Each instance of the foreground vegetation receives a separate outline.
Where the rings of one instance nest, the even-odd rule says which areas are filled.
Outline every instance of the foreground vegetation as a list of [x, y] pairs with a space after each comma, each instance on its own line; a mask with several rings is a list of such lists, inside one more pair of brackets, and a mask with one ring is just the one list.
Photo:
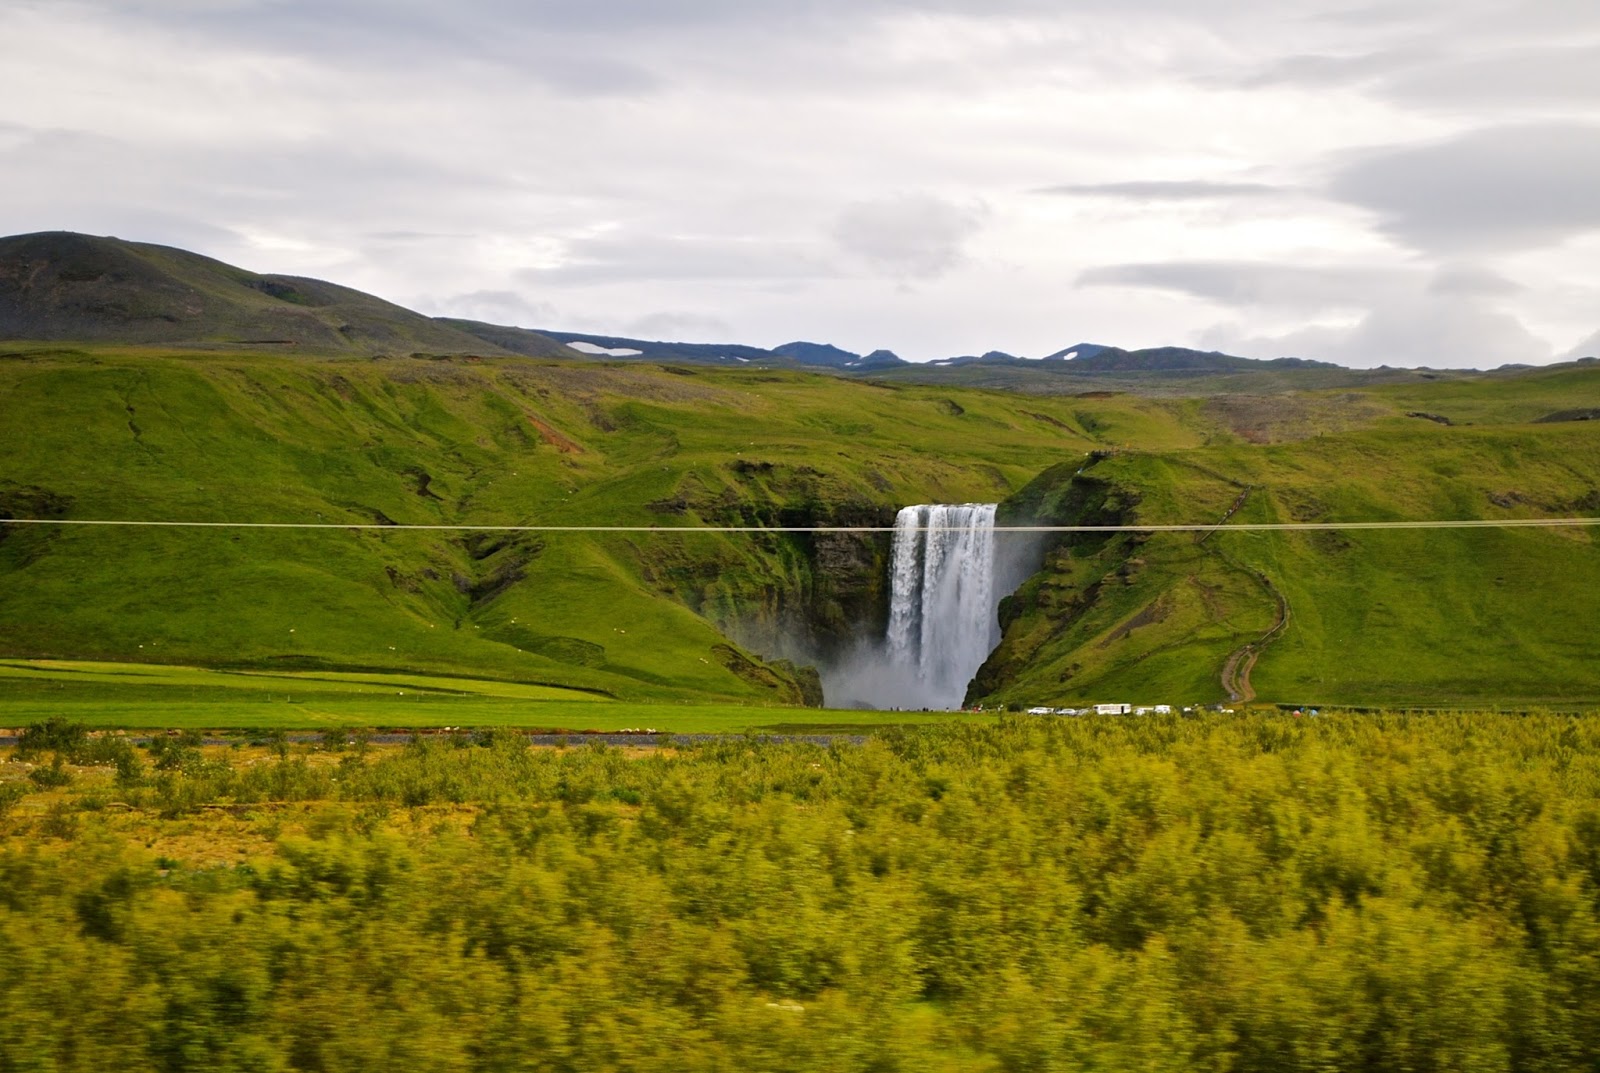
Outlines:
[[664, 750], [535, 749], [505, 731], [421, 739], [406, 747], [254, 745], [202, 749], [193, 738], [161, 736], [145, 747], [59, 723], [31, 730], [0, 770], [0, 1069], [615, 1070], [1563, 1070], [1595, 1067], [1600, 1043], [1600, 716], [1396, 716], [1041, 719], [908, 731], [834, 749], [736, 738]]

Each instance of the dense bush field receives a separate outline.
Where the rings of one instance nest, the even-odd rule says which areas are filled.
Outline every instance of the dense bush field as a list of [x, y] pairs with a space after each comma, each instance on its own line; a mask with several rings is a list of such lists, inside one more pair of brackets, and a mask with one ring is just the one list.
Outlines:
[[737, 738], [677, 750], [533, 749], [505, 730], [384, 748], [312, 749], [277, 741], [229, 750], [173, 736], [148, 749], [58, 726], [31, 730], [0, 771], [0, 1070], [1592, 1070], [1600, 1051], [1600, 716], [1260, 716], [1203, 719], [1032, 720], [921, 730], [831, 749]]

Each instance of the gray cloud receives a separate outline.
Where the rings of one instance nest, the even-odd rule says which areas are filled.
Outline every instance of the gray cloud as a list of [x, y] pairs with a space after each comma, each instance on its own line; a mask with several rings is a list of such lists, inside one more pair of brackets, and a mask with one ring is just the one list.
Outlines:
[[1335, 175], [1329, 187], [1331, 196], [1374, 212], [1380, 228], [1396, 241], [1420, 250], [1445, 253], [1475, 250], [1510, 250], [1540, 247], [1600, 226], [1600, 127], [1583, 122], [1484, 128], [1431, 144], [1394, 146], [1359, 154]]
[[1112, 197], [1143, 201], [1177, 201], [1211, 199], [1248, 198], [1279, 195], [1284, 192], [1282, 188], [1260, 183], [1193, 180], [1164, 181], [1160, 180], [1131, 181], [1085, 184], [1070, 184], [1038, 188], [1033, 193], [1053, 195]]
[[1439, 266], [1428, 286], [1429, 293], [1483, 298], [1512, 295], [1527, 290], [1524, 286], [1495, 271], [1476, 265], [1460, 263], [1452, 263]]
[[1562, 354], [1560, 359], [1570, 361], [1585, 357], [1600, 357], [1600, 331], [1596, 331], [1574, 347]]
[[1206, 344], [1257, 357], [1295, 356], [1326, 360], [1355, 367], [1373, 367], [1492, 368], [1504, 364], [1545, 362], [1551, 360], [1551, 348], [1511, 314], [1484, 307], [1481, 302], [1468, 297], [1405, 293], [1389, 298], [1349, 327], [1312, 327], [1273, 337], [1248, 337], [1232, 328], [1215, 329], [1203, 336]]
[[925, 279], [942, 275], [964, 261], [964, 244], [982, 229], [988, 212], [982, 204], [962, 205], [926, 194], [905, 194], [851, 204], [840, 213], [831, 232], [840, 247], [877, 270], [895, 277]]
[[1363, 266], [1321, 266], [1249, 261], [1193, 261], [1185, 262], [1141, 263], [1099, 266], [1080, 274], [1079, 285], [1146, 288], [1174, 292], [1234, 307], [1270, 307], [1311, 311], [1365, 306], [1395, 286], [1415, 278], [1416, 273]]
[[1376, 86], [1378, 94], [1402, 102], [1452, 110], [1512, 109], [1540, 105], [1567, 105], [1592, 106], [1600, 97], [1600, 45], [1554, 47], [1520, 48], [1497, 53], [1477, 54], [1441, 62], [1411, 66], [1395, 71]]
[[627, 323], [626, 334], [635, 337], [678, 341], [711, 340], [726, 337], [732, 328], [723, 318], [688, 312], [662, 311], [635, 318]]
[[[423, 79], [481, 79], [487, 66], [522, 81], [574, 96], [647, 95], [731, 72], [760, 86], [805, 86], [815, 93], [852, 92], [911, 72], [923, 86], [965, 85], [1012, 78], [1007, 56], [1022, 60], [1021, 80], [1031, 81], [1040, 68], [1062, 63], [1060, 49], [1129, 18], [1186, 28], [1197, 20], [1186, 0], [925, 0], [459, 0], [447, 5], [428, 0], [243, 0], [203, 4], [164, 0], [81, 0], [71, 6], [87, 21], [155, 29], [196, 39], [196, 44], [319, 58], [356, 70], [405, 67]], [[892, 50], [854, 48], [885, 22], [931, 22], [942, 19], [991, 26], [1020, 39], [973, 69], [946, 54], [929, 63], [896, 56]], [[1283, 25], [1326, 25], [1326, 11], [1346, 6], [1341, 0], [1208, 0], [1202, 20], [1208, 32], [1257, 23], [1264, 13]], [[1106, 65], [1150, 71], [1151, 55], [1117, 56], [1121, 48], [1083, 51], [1069, 59], [1079, 69]], [[1068, 30], [1065, 41], [1039, 44], [1061, 26]], [[1430, 7], [1428, 0], [1395, 0], [1399, 8]]]
[[[1132, 9], [1149, 13], [1187, 13], [1186, 0], [1073, 0], [1065, 6], [1058, 0], [458, 0], [447, 8], [428, 0], [227, 0], [214, 3], [175, 3], [171, 0], [102, 0], [91, 7], [123, 11], [179, 25], [268, 35], [309, 45], [311, 37], [366, 29], [369, 36], [418, 37], [448, 44], [468, 36], [491, 36], [497, 28], [536, 27], [546, 32], [593, 32], [654, 35], [673, 27], [696, 33], [717, 25], [748, 24], [785, 31], [795, 25], [837, 20], [842, 15], [946, 15], [1003, 20], [1024, 16], [1090, 15]], [[1211, 0], [1210, 18], [1231, 18], [1265, 10], [1285, 11], [1282, 0]], [[1309, 2], [1304, 8], [1314, 12], [1328, 5]], [[1419, 0], [1394, 7], [1419, 7]]]
[[1408, 48], [1342, 55], [1296, 54], [1272, 61], [1264, 70], [1248, 73], [1234, 82], [1245, 88], [1264, 88], [1282, 86], [1309, 88], [1330, 88], [1382, 83], [1401, 73], [1438, 59], [1437, 51]]
[[363, 237], [379, 242], [388, 243], [416, 243], [446, 240], [469, 239], [476, 236], [464, 233], [445, 233], [403, 230], [377, 231], [367, 233]]
[[566, 239], [560, 263], [517, 270], [516, 277], [520, 282], [569, 286], [651, 280], [751, 282], [798, 281], [836, 275], [837, 271], [816, 248], [791, 240], [726, 237], [718, 235], [658, 237], [649, 233], [637, 233]]
[[1356, 312], [1357, 320], [1343, 327], [1313, 326], [1278, 335], [1253, 335], [1233, 324], [1212, 328], [1201, 336], [1202, 344], [1254, 357], [1298, 356], [1362, 367], [1380, 366], [1491, 367], [1506, 363], [1549, 361], [1551, 348], [1495, 302], [1523, 290], [1519, 284], [1484, 267], [1467, 263], [1451, 263], [1432, 271], [1353, 265], [1318, 266], [1219, 261], [1116, 265], [1092, 269], [1080, 279], [1084, 284], [1141, 287], [1179, 293], [1251, 313], [1304, 316]]
[[560, 313], [551, 303], [530, 300], [518, 292], [506, 290], [480, 290], [452, 296], [439, 300], [423, 299], [415, 303], [436, 315], [531, 328], [553, 328], [558, 326]]
[[[1588, 110], [1600, 96], [1600, 46], [1562, 41], [1531, 46], [1480, 40], [1455, 42], [1453, 51], [1436, 44], [1345, 55], [1296, 55], [1273, 61], [1267, 68], [1237, 80], [1245, 88], [1295, 87], [1304, 89], [1359, 88], [1374, 97], [1405, 106], [1473, 114], [1523, 112], [1544, 107], [1574, 106]], [[1434, 39], [1451, 45], [1448, 33]]]

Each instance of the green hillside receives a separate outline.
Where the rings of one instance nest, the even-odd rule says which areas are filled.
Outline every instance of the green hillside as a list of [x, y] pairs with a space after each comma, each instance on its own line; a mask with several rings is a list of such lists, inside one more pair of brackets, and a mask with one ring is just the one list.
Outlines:
[[[1336, 392], [1170, 399], [1104, 394], [1057, 397], [868, 383], [800, 372], [490, 358], [292, 358], [243, 353], [17, 345], [0, 362], [0, 516], [361, 523], [365, 530], [0, 528], [0, 657], [78, 659], [281, 670], [403, 671], [528, 683], [629, 700], [793, 704], [819, 701], [815, 675], [777, 655], [822, 660], [883, 625], [888, 541], [883, 535], [672, 532], [699, 525], [887, 524], [904, 503], [1003, 500], [1012, 520], [1186, 522], [1350, 519], [1482, 518], [1600, 513], [1600, 425], [1539, 419], [1600, 406], [1600, 369], [1588, 366]], [[1564, 703], [1600, 699], [1590, 605], [1600, 583], [1592, 530], [1077, 536], [1050, 548], [1044, 568], [1004, 607], [1005, 641], [980, 676], [972, 699], [1027, 704], [1109, 699], [1207, 703], [1253, 692], [1264, 700], [1359, 704]], [[657, 531], [607, 534], [385, 531], [388, 524], [633, 525]]]
[[[1091, 440], [1068, 408], [1005, 395], [886, 389], [791, 372], [754, 375], [518, 360], [299, 360], [247, 355], [31, 349], [0, 360], [0, 512], [9, 516], [429, 524], [683, 525], [884, 522], [906, 500], [1001, 498], [1033, 476], [1042, 460], [1080, 457]], [[3, 655], [240, 665], [418, 669], [535, 681], [635, 699], [723, 697], [784, 704], [816, 699], [804, 673], [764, 662], [720, 631], [768, 637], [796, 630], [825, 648], [880, 612], [884, 540], [854, 535], [749, 537], [735, 534], [461, 534], [373, 529], [308, 531], [8, 527], [0, 544], [0, 639]], [[1131, 400], [1106, 409], [1120, 426], [1186, 442], [1160, 405]]]
[[[325, 281], [295, 276], [259, 275], [182, 249], [65, 232], [47, 232], [0, 238], [0, 339], [87, 341], [164, 345], [254, 347], [268, 350], [384, 354], [443, 353], [509, 353], [491, 341], [365, 293]], [[520, 332], [515, 351], [578, 357], [577, 353], [535, 332]]]
[[[1020, 703], [1066, 703], [1116, 697], [1145, 702], [1250, 699], [1354, 705], [1590, 702], [1600, 699], [1600, 651], [1592, 631], [1600, 568], [1593, 528], [1175, 534], [1072, 538], [1051, 552], [1047, 566], [1005, 607], [1006, 639], [980, 676], [977, 694]], [[1017, 505], [1064, 521], [1164, 523], [1459, 519], [1600, 515], [1600, 431], [1591, 422], [1538, 422], [1540, 416], [1600, 399], [1600, 371], [1586, 366], [1531, 373], [1511, 380], [1490, 377], [1339, 395], [1210, 400], [1199, 411], [1224, 424], [1201, 447], [1177, 452], [1123, 450], [1075, 474], [1064, 470], [1042, 476]], [[1406, 417], [1426, 406], [1434, 419]]]

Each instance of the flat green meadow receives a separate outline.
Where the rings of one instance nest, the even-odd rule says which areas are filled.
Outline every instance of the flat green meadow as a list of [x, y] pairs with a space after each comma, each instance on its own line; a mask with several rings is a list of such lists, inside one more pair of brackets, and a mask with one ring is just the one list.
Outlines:
[[0, 726], [25, 726], [57, 715], [101, 729], [260, 729], [311, 730], [338, 727], [515, 727], [529, 730], [616, 731], [645, 729], [678, 733], [815, 732], [990, 719], [982, 715], [942, 712], [855, 711], [726, 703], [625, 702], [581, 691], [514, 682], [405, 673], [239, 670], [120, 662], [0, 659]]

